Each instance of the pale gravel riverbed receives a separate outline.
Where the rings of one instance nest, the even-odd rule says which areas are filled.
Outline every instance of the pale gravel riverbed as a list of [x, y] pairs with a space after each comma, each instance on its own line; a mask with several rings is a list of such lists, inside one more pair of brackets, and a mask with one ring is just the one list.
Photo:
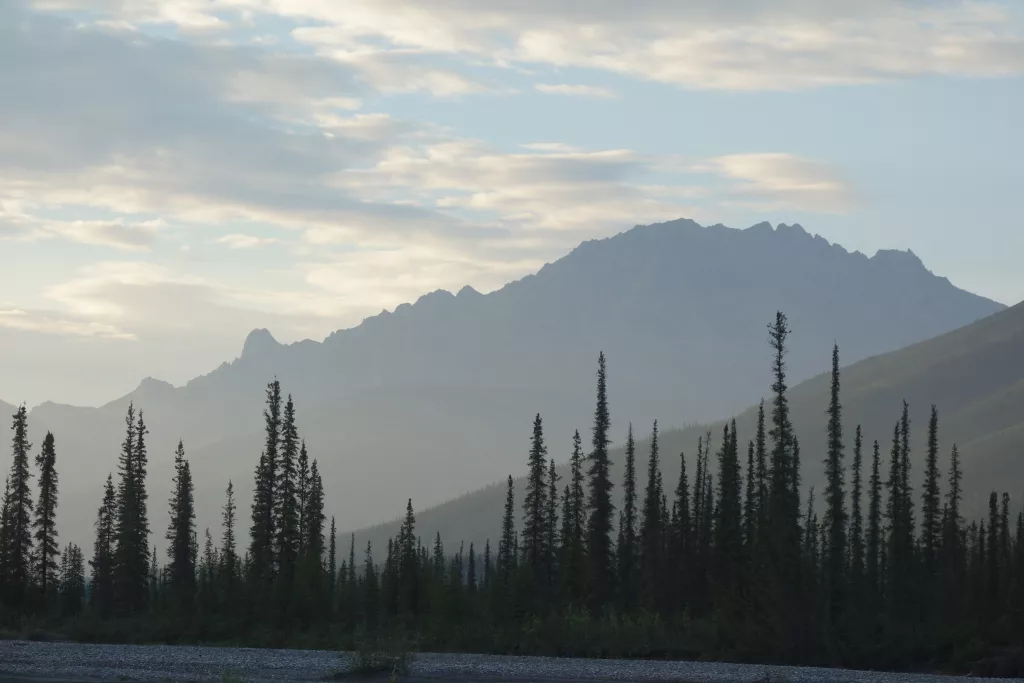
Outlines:
[[[0, 641], [0, 680], [17, 680], [18, 675], [39, 676], [55, 679], [113, 681], [219, 681], [226, 672], [248, 682], [275, 681], [323, 681], [345, 670], [351, 661], [349, 655], [327, 651], [282, 650], [185, 646], [146, 646]], [[411, 659], [410, 678], [455, 683], [474, 681], [516, 681], [575, 682], [594, 681], [682, 683], [686, 682], [753, 683], [767, 680], [792, 683], [945, 683], [963, 679], [950, 676], [902, 674], [793, 667], [771, 667], [722, 663], [607, 660], [448, 654], [420, 654]]]

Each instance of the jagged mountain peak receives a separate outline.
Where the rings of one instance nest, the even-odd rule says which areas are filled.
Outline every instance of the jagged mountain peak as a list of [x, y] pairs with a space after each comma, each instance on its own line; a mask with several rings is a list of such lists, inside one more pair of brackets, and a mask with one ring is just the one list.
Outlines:
[[282, 346], [266, 328], [260, 328], [252, 331], [248, 334], [243, 345], [241, 357], [242, 359], [257, 357], [262, 357], [277, 350]]

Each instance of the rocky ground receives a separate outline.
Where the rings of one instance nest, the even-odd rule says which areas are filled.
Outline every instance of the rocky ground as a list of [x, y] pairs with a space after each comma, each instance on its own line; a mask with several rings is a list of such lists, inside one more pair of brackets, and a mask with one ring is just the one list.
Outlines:
[[[353, 660], [351, 655], [337, 652], [177, 646], [142, 646], [0, 641], [0, 682], [23, 680], [59, 682], [86, 681], [297, 681], [354, 680], [355, 676], [347, 675]], [[943, 683], [959, 679], [951, 676], [900, 674], [807, 668], [688, 662], [659, 662], [445, 654], [423, 654], [412, 657], [407, 680], [455, 683], [511, 681], [519, 682], [574, 683], [605, 681], [682, 683], [687, 682], [756, 683]]]

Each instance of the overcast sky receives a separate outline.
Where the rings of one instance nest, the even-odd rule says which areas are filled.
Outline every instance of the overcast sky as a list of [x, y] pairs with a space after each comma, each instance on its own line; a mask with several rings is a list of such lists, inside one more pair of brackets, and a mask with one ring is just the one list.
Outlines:
[[850, 249], [912, 248], [932, 270], [960, 286], [1008, 304], [1024, 299], [1022, 192], [1024, 188], [1024, 4], [1018, 1], [820, 0], [58, 0], [3, 0], [0, 4], [0, 399], [32, 405], [48, 399], [96, 406], [132, 389], [147, 374], [179, 384], [236, 356], [249, 329], [267, 326], [281, 341], [316, 338], [437, 288], [491, 290], [556, 258], [583, 239], [613, 234], [636, 224], [682, 217], [741, 228], [760, 221], [796, 222]]

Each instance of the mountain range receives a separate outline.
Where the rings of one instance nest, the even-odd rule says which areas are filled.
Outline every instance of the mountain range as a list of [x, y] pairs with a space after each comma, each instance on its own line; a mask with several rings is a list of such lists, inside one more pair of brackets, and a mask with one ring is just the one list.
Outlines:
[[439, 290], [317, 341], [280, 345], [266, 329], [250, 333], [239, 357], [178, 388], [149, 377], [130, 394], [96, 409], [44, 403], [29, 415], [31, 440], [38, 445], [47, 429], [56, 434], [61, 487], [62, 538], [87, 544], [106, 472], [114, 470], [129, 401], [144, 411], [149, 429], [152, 530], [163, 534], [175, 444], [182, 438], [193, 469], [200, 527], [218, 524], [223, 488], [233, 478], [243, 518], [251, 495], [252, 473], [261, 449], [264, 386], [276, 376], [296, 401], [299, 429], [319, 463], [328, 495], [328, 513], [337, 516], [339, 529], [359, 528], [396, 515], [410, 496], [423, 509], [522, 470], [533, 414], [543, 414], [551, 446], [567, 446], [573, 430], [589, 428], [597, 354], [603, 350], [608, 358], [611, 409], [618, 442], [622, 440], [627, 419], [640, 427], [658, 416], [665, 425], [698, 424], [739, 412], [767, 391], [766, 325], [781, 308], [795, 329], [788, 359], [793, 383], [810, 378], [827, 366], [834, 339], [842, 345], [844, 363], [851, 363], [937, 336], [1003, 310], [1005, 306], [959, 289], [928, 270], [912, 252], [880, 251], [871, 257], [844, 249], [797, 226], [760, 224], [742, 231], [681, 220], [636, 228], [610, 238], [585, 242], [557, 261], [488, 295], [467, 287], [454, 294]]

